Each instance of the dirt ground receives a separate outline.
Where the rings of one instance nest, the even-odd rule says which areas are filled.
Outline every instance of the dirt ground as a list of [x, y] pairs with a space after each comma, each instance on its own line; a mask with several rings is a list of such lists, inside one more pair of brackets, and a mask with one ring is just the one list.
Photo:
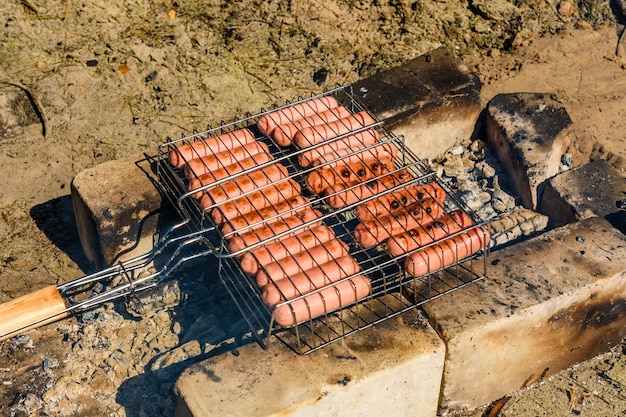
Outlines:
[[[571, 16], [556, 1], [357, 1], [353, 0], [271, 1], [241, 1], [87, 0], [83, 1], [9, 0], [0, 4], [0, 97], [17, 97], [16, 101], [0, 103], [0, 171], [4, 185], [0, 187], [0, 303], [48, 285], [66, 282], [94, 271], [81, 253], [69, 195], [71, 179], [80, 171], [103, 162], [146, 152], [155, 154], [158, 143], [278, 104], [340, 84], [346, 84], [408, 60], [443, 44], [454, 50], [483, 81], [483, 102], [502, 92], [553, 92], [564, 104], [576, 126], [570, 151], [577, 166], [596, 158], [606, 159], [623, 172], [626, 167], [626, 41], [621, 49], [623, 57], [615, 56], [617, 40], [622, 28], [607, 1], [574, 1]], [[52, 376], [40, 370], [42, 357], [67, 357], [70, 348], [52, 327], [31, 333], [34, 348], [25, 349], [0, 343], [0, 380], [12, 382], [0, 384], [0, 410], [8, 416], [24, 391], [42, 396], [54, 380], [72, 371], [70, 365], [59, 365]], [[106, 405], [87, 407], [82, 415], [103, 415], [101, 411], [115, 409]], [[56, 415], [44, 408], [39, 415]], [[606, 415], [587, 410], [584, 415]]]

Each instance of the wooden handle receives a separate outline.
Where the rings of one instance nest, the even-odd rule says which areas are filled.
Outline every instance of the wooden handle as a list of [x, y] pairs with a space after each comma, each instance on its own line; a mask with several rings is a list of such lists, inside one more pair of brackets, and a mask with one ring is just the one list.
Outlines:
[[[2, 341], [22, 333], [28, 330], [36, 328], [55, 321], [67, 316], [66, 306], [64, 301], [56, 286], [52, 285], [2, 304], [0, 304], [0, 335], [10, 333], [5, 336], [0, 337], [0, 341]], [[37, 322], [55, 314], [56, 316], [38, 323]], [[25, 326], [29, 326], [23, 329], [17, 330]]]

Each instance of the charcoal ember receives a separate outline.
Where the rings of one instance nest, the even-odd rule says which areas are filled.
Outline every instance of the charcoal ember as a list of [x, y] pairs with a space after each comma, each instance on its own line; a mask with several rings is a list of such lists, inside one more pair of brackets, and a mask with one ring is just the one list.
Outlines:
[[170, 309], [178, 306], [181, 301], [181, 292], [179, 284], [176, 280], [171, 280], [159, 285], [152, 289], [138, 293], [128, 299], [126, 303], [126, 309], [128, 313], [137, 318], [147, 317], [151, 317], [161, 311]]

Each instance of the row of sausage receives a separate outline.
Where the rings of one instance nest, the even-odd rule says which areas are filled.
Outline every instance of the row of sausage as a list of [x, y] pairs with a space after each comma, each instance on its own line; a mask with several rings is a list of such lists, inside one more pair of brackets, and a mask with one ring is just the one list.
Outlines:
[[[224, 236], [232, 253], [237, 253], [242, 270], [256, 280], [262, 299], [268, 307], [273, 309], [274, 320], [282, 326], [289, 326], [314, 318], [352, 303], [370, 294], [371, 285], [368, 278], [359, 274], [360, 266], [348, 252], [347, 245], [335, 236], [333, 230], [318, 220], [322, 213], [311, 207], [309, 200], [302, 195], [300, 185], [287, 175], [287, 170], [282, 164], [275, 162], [263, 144], [259, 147], [252, 147], [254, 137], [250, 131], [243, 129], [177, 147], [170, 154], [170, 163], [183, 170], [188, 178], [190, 191], [205, 187], [193, 195], [209, 214]], [[257, 244], [281, 233], [287, 233], [285, 238], [261, 245]], [[248, 149], [255, 149], [255, 153], [249, 154]], [[251, 159], [264, 162], [255, 164]]]
[[381, 143], [379, 134], [373, 127], [375, 120], [364, 111], [352, 114], [331, 97], [324, 97], [263, 116], [259, 123], [264, 134], [272, 135], [280, 145], [293, 145], [300, 150], [298, 160], [303, 169], [313, 166], [314, 170], [307, 175], [305, 185], [310, 192], [324, 197], [329, 206], [337, 209], [353, 205], [360, 222], [354, 229], [354, 239], [362, 247], [368, 248], [383, 243], [392, 257], [408, 255], [404, 264], [406, 272], [414, 276], [422, 276], [459, 261], [486, 247], [490, 236], [487, 229], [477, 226], [462, 208], [446, 212], [444, 204], [446, 193], [436, 182], [418, 184], [412, 171], [396, 165], [397, 149], [392, 142]]

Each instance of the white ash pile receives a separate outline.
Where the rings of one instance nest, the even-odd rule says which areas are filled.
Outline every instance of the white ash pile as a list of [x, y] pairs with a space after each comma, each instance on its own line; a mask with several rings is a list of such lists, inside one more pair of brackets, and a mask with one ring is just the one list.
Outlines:
[[[181, 271], [178, 280], [169, 281], [151, 291], [137, 294], [136, 298], [117, 303], [107, 303], [82, 315], [77, 320], [64, 320], [54, 325], [67, 348], [65, 353], [53, 358], [43, 358], [41, 366], [47, 380], [45, 385], [19, 393], [7, 410], [10, 416], [33, 415], [63, 415], [133, 417], [173, 415], [174, 407], [172, 389], [178, 375], [191, 362], [216, 352], [233, 349], [248, 330], [238, 311], [228, 301], [229, 297], [215, 275], [200, 271], [214, 270], [204, 265], [196, 265]], [[27, 335], [19, 336], [31, 345], [37, 340]]]
[[467, 207], [474, 211], [480, 219], [488, 224], [492, 236], [491, 247], [500, 246], [511, 243], [525, 236], [530, 236], [546, 229], [548, 222], [547, 216], [525, 208], [517, 204], [516, 199], [509, 187], [506, 174], [496, 156], [480, 139], [472, 140], [462, 140], [430, 163], [431, 168], [442, 181], [458, 192], [458, 196], [466, 203]]

